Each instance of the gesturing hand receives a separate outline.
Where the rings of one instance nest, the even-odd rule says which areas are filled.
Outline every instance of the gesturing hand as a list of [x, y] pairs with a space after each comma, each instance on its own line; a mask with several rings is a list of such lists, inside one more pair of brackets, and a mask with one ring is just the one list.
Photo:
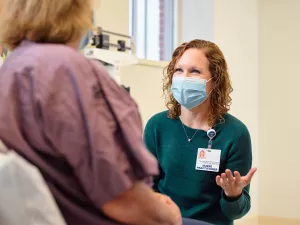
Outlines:
[[216, 178], [216, 182], [218, 186], [222, 187], [227, 197], [236, 197], [240, 196], [243, 190], [246, 186], [250, 184], [252, 178], [257, 170], [258, 169], [254, 168], [250, 169], [250, 170], [246, 176], [241, 176], [239, 172], [235, 171], [233, 176], [232, 172], [228, 169], [227, 169], [224, 174], [223, 172], [220, 177], [219, 174]]

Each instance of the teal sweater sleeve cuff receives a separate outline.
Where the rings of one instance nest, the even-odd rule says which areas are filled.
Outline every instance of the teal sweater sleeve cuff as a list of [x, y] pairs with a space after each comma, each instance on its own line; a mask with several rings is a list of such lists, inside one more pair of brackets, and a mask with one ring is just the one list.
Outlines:
[[229, 197], [224, 193], [226, 192], [222, 191], [222, 196], [226, 201], [230, 202], [234, 202], [238, 200], [239, 200], [239, 199], [242, 195], [243, 194], [242, 192], [239, 196], [235, 197]]
[[225, 195], [223, 191], [222, 193], [222, 197], [220, 201], [220, 203], [222, 210], [226, 217], [227, 217], [232, 220], [240, 219], [241, 218], [245, 215], [247, 214], [251, 207], [250, 198], [250, 197], [246, 191], [244, 190], [241, 196], [234, 200], [228, 200]]

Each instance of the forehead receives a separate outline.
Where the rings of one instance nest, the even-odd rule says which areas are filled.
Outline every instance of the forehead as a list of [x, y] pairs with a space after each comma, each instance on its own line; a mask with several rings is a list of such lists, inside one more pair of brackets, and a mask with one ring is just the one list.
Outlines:
[[178, 61], [177, 60], [176, 66], [187, 67], [197, 67], [208, 68], [209, 64], [209, 62], [206, 56], [205, 55], [204, 49], [200, 49], [193, 48], [186, 50]]

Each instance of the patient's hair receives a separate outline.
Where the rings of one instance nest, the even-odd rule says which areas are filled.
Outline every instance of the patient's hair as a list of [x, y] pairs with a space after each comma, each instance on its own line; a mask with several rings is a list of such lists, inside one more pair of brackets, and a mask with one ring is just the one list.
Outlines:
[[227, 69], [227, 65], [226, 61], [222, 52], [217, 45], [209, 41], [201, 40], [196, 39], [186, 43], [184, 43], [175, 49], [173, 53], [171, 62], [169, 64], [165, 69], [165, 72], [163, 82], [163, 90], [165, 95], [166, 101], [166, 106], [169, 111], [169, 117], [173, 119], [177, 118], [181, 113], [180, 104], [176, 100], [173, 95], [171, 90], [172, 84], [172, 80], [175, 69], [176, 64], [182, 56], [186, 50], [193, 48], [198, 49], [203, 49], [207, 58], [209, 62], [209, 69], [212, 76], [212, 80], [214, 81], [214, 88], [210, 96], [210, 108], [211, 112], [208, 121], [209, 125], [212, 126], [217, 122], [224, 120], [223, 116], [228, 112], [231, 102], [230, 94], [233, 90]]
[[27, 40], [44, 43], [56, 43], [65, 44], [80, 39], [86, 30], [92, 27], [92, 0], [0, 0], [0, 43], [2, 44], [11, 50], [17, 47], [23, 40]]

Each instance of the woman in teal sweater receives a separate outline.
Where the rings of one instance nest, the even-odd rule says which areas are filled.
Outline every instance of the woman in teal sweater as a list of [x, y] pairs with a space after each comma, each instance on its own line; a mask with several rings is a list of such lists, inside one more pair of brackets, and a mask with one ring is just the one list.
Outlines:
[[159, 161], [161, 175], [154, 178], [154, 190], [167, 195], [180, 207], [183, 217], [191, 218], [209, 222], [216, 225], [232, 225], [234, 220], [241, 218], [250, 210], [251, 204], [249, 189], [251, 179], [256, 171], [252, 166], [252, 155], [250, 135], [245, 125], [240, 121], [228, 113], [231, 102], [230, 94], [232, 90], [225, 59], [219, 48], [213, 43], [201, 40], [193, 40], [178, 47], [173, 53], [172, 60], [166, 68], [163, 90], [167, 98], [167, 105], [168, 110], [154, 115], [148, 122], [145, 129], [144, 140], [148, 148]]

